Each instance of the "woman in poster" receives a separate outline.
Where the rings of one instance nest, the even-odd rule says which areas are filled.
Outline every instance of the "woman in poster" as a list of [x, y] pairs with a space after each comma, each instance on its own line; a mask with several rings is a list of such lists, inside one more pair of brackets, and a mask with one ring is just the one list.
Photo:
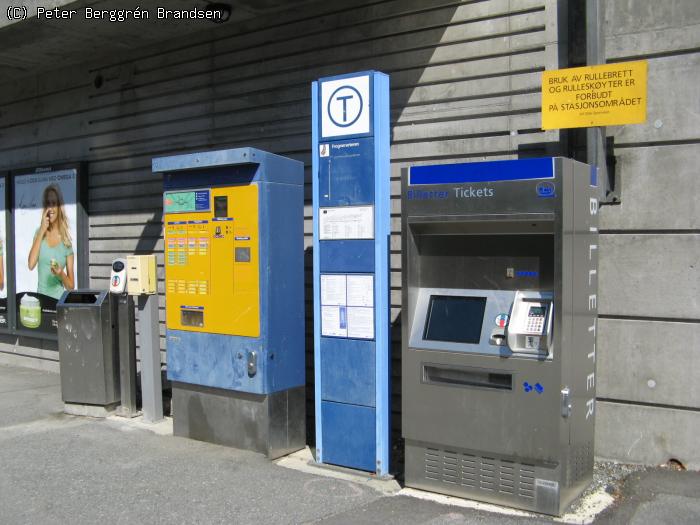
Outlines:
[[63, 292], [74, 288], [74, 255], [68, 220], [64, 207], [64, 201], [59, 186], [50, 183], [43, 191], [43, 211], [40, 225], [35, 234], [28, 258], [28, 269], [33, 270], [38, 264], [38, 287], [37, 292], [56, 299], [60, 298]]

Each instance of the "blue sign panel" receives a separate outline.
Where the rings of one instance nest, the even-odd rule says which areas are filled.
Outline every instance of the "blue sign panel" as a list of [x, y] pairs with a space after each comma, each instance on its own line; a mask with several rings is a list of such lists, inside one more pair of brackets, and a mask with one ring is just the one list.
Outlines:
[[372, 137], [347, 140], [339, 140], [322, 144], [325, 155], [319, 157], [319, 207], [361, 204], [374, 204], [374, 180], [369, 177], [359, 177], [357, 173], [365, 173], [373, 170], [374, 162], [374, 141]]
[[196, 190], [195, 193], [195, 211], [208, 211], [210, 208], [210, 194], [209, 190]]
[[389, 393], [389, 263], [390, 205], [389, 126], [389, 78], [379, 72], [363, 72], [318, 80], [312, 84], [313, 188], [314, 234], [313, 248], [314, 270], [314, 338], [316, 405], [316, 458], [319, 463], [330, 463], [374, 472], [385, 476], [389, 471], [390, 398]]
[[415, 185], [423, 184], [468, 183], [493, 182], [532, 179], [550, 179], [554, 177], [553, 158], [533, 158], [532, 159], [508, 160], [493, 162], [482, 162], [420, 166], [412, 166], [410, 170], [409, 185]]

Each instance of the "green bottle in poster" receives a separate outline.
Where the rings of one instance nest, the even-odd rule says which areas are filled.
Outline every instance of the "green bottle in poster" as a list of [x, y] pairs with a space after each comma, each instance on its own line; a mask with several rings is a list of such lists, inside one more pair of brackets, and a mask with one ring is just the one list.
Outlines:
[[41, 322], [41, 306], [38, 298], [25, 294], [20, 301], [20, 323], [27, 328], [36, 328], [40, 326]]

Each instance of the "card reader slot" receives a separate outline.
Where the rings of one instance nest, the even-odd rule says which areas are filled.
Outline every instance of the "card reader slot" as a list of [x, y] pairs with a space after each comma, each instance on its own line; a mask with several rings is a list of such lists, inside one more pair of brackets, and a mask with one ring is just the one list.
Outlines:
[[512, 390], [512, 374], [506, 373], [501, 373], [487, 370], [452, 367], [447, 367], [436, 365], [423, 364], [422, 369], [422, 383], [468, 387], [487, 388], [501, 390]]

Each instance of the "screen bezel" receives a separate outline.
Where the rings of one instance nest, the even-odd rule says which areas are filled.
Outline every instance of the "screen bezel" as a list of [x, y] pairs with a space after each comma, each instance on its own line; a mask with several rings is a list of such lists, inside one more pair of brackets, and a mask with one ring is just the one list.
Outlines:
[[[500, 314], [509, 312], [516, 292], [509, 290], [494, 290], [422, 287], [409, 290], [409, 298], [413, 297], [410, 309], [409, 341], [408, 346], [413, 349], [434, 351], [501, 356], [510, 356], [511, 352], [506, 346], [498, 346], [489, 344], [489, 337], [496, 318]], [[484, 314], [480, 341], [475, 344], [428, 340], [424, 339], [424, 327], [431, 295], [482, 297], [486, 299], [486, 305]]]
[[[460, 344], [479, 344], [481, 337], [486, 307], [487, 298], [483, 296], [450, 295], [436, 294], [431, 294], [429, 298], [422, 339], [425, 341], [446, 342]], [[456, 303], [479, 303], [476, 307], [481, 312], [476, 314], [475, 318], [470, 320], [470, 323], [480, 316], [478, 324], [478, 332], [474, 338], [473, 331], [469, 333], [470, 337], [459, 339], [452, 337], [437, 337], [438, 328], [435, 314], [437, 314], [440, 303], [444, 304], [449, 302]], [[465, 321], [464, 326], [468, 325]], [[432, 330], [433, 334], [429, 334]]]

